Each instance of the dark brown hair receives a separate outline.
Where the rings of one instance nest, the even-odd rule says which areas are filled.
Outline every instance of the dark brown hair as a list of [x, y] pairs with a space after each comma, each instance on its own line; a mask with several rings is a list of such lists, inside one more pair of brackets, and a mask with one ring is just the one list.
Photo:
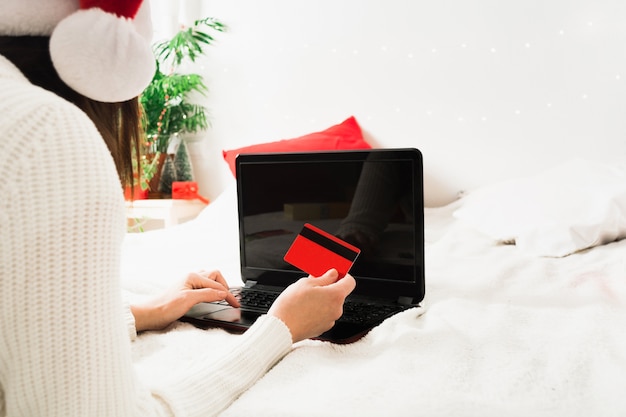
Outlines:
[[139, 175], [140, 144], [144, 134], [141, 122], [141, 107], [138, 98], [118, 103], [105, 103], [90, 99], [76, 92], [67, 86], [59, 77], [53, 66], [49, 52], [49, 37], [27, 36], [14, 37], [6, 36], [0, 36], [0, 54], [8, 59], [21, 70], [31, 83], [46, 89], [73, 103], [88, 115], [98, 129], [113, 157], [121, 183], [125, 186], [132, 186], [134, 177]]

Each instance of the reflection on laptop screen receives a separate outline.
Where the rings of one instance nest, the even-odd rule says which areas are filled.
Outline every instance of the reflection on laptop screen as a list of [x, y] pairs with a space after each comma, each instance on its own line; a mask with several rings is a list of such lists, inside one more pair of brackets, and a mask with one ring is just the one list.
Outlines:
[[252, 154], [239, 163], [237, 172], [239, 198], [242, 269], [245, 279], [256, 279], [271, 272], [295, 280], [303, 274], [284, 261], [283, 257], [304, 223], [310, 223], [360, 248], [361, 253], [350, 272], [358, 280], [385, 280], [408, 283], [423, 279], [423, 213], [421, 160], [414, 157], [403, 157], [406, 152], [343, 152], [262, 156], [255, 158]]

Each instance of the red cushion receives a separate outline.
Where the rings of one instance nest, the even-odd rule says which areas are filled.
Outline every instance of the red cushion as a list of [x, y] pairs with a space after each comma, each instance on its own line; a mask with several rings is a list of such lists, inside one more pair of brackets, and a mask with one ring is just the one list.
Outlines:
[[352, 116], [341, 123], [330, 127], [323, 131], [313, 133], [296, 138], [290, 139], [286, 139], [243, 147], [236, 149], [223, 151], [223, 157], [228, 164], [234, 176], [236, 175], [235, 161], [237, 154], [249, 153], [288, 152], [313, 151], [358, 149], [371, 149], [371, 146], [363, 139], [362, 132], [354, 116]]

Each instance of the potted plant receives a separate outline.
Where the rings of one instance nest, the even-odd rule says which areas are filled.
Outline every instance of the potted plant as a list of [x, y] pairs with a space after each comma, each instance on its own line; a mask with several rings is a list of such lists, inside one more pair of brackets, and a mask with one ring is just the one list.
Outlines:
[[207, 129], [209, 125], [206, 107], [189, 101], [192, 93], [206, 95], [208, 89], [201, 75], [193, 73], [179, 73], [181, 65], [194, 62], [206, 53], [206, 48], [214, 43], [215, 39], [209, 32], [224, 32], [227, 26], [213, 18], [205, 18], [195, 21], [191, 27], [183, 27], [170, 39], [156, 44], [154, 48], [157, 67], [153, 80], [140, 97], [143, 109], [146, 138], [141, 157], [141, 188], [157, 191], [162, 166], [172, 139], [182, 133], [194, 133]]

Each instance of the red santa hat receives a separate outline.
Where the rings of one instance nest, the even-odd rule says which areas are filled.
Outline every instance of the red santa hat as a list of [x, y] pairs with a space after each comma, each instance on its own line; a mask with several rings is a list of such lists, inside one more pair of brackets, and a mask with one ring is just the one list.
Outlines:
[[2, 0], [0, 7], [0, 34], [14, 36], [50, 36], [50, 52], [53, 64], [62, 80], [76, 91], [94, 100], [105, 102], [122, 102], [138, 96], [150, 82], [155, 72], [155, 61], [151, 47], [152, 28], [148, 1], [136, 0]]

